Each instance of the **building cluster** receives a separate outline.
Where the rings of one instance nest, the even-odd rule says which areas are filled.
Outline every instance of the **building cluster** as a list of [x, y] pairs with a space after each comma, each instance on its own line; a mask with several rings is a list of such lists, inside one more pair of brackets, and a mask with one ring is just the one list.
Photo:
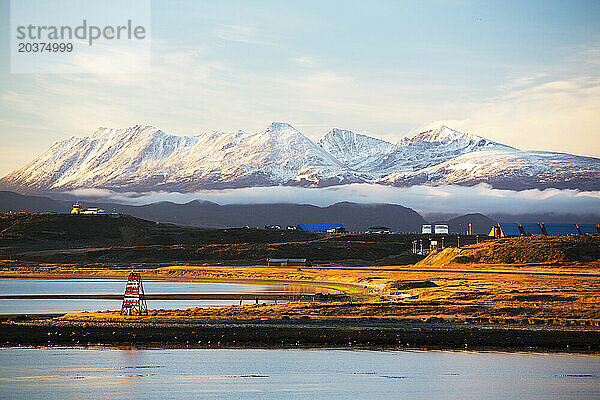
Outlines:
[[[342, 224], [326, 223], [302, 223], [295, 226], [288, 226], [286, 230], [298, 230], [306, 232], [337, 233], [348, 233], [347, 229]], [[432, 224], [422, 225], [422, 234], [449, 234], [449, 225], [441, 224], [430, 225]], [[398, 234], [390, 228], [385, 226], [371, 226], [363, 232], [367, 234]], [[271, 230], [282, 230], [283, 228], [279, 225], [265, 225], [264, 229]]]
[[574, 236], [587, 235], [596, 235], [600, 234], [600, 224], [581, 224], [559, 223], [499, 223], [490, 230], [489, 236], [500, 238], [501, 237], [530, 236], [561, 236], [570, 235]]
[[[296, 226], [287, 226], [286, 230], [298, 230], [308, 232], [336, 233], [346, 233], [345, 227], [341, 224], [319, 223], [303, 223]], [[265, 225], [265, 230], [282, 230], [282, 227], [279, 225]]]
[[98, 208], [87, 208], [83, 209], [80, 203], [76, 202], [73, 206], [72, 211], [71, 209], [71, 214], [106, 214], [105, 210]]

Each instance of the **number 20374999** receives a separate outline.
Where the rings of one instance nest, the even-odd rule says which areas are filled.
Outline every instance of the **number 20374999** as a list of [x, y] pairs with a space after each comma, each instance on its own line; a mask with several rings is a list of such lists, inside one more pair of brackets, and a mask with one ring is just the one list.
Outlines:
[[18, 44], [18, 52], [22, 53], [23, 52], [73, 52], [73, 44], [71, 43], [42, 42], [26, 43], [22, 42]]

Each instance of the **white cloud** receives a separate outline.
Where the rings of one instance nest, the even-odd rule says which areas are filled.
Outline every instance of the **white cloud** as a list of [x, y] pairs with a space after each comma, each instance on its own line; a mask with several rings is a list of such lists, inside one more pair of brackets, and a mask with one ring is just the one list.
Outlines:
[[600, 192], [588, 192], [556, 189], [515, 191], [494, 189], [484, 184], [471, 187], [453, 186], [416, 186], [408, 188], [400, 188], [369, 184], [353, 184], [319, 189], [275, 186], [269, 187], [202, 191], [191, 193], [166, 192], [136, 193], [119, 193], [101, 189], [86, 189], [73, 191], [67, 193], [83, 198], [104, 198], [128, 204], [145, 204], [161, 201], [171, 201], [177, 203], [184, 203], [194, 200], [205, 200], [221, 204], [288, 203], [299, 203], [326, 206], [343, 201], [362, 203], [381, 203], [398, 204], [412, 208], [422, 213], [465, 213], [480, 212], [486, 214], [567, 213], [580, 215], [597, 213], [600, 208]]
[[472, 111], [467, 118], [439, 120], [422, 127], [429, 128], [444, 123], [456, 129], [478, 134], [497, 141], [523, 149], [555, 151], [600, 157], [600, 136], [597, 131], [600, 124], [600, 79], [592, 77], [576, 77], [563, 80], [537, 81], [525, 78], [509, 89], [505, 89], [504, 94], [484, 102], [472, 105]]
[[222, 40], [241, 43], [272, 46], [275, 44], [261, 35], [253, 28], [249, 26], [242, 25], [220, 24], [215, 24], [218, 26], [214, 31], [214, 35], [218, 38]]
[[292, 59], [292, 61], [303, 67], [310, 68], [312, 68], [320, 66], [320, 64], [314, 57], [306, 56], [302, 56], [300, 57], [296, 57]]

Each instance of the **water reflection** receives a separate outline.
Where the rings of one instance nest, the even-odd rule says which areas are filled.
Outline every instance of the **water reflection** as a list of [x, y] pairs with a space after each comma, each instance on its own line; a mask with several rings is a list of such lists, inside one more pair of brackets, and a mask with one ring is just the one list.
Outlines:
[[[27, 294], [122, 294], [125, 287], [125, 280], [62, 279], [58, 280], [46, 279], [0, 279], [0, 294], [6, 295]], [[146, 294], [174, 293], [314, 293], [315, 289], [309, 286], [229, 284], [206, 282], [152, 281], [143, 281]], [[0, 314], [27, 313], [43, 313], [85, 311], [110, 310], [121, 309], [121, 300], [64, 299], [24, 300], [0, 299]], [[158, 309], [220, 306], [238, 304], [238, 301], [224, 300], [153, 300], [147, 302], [150, 308]], [[325, 292], [322, 288], [316, 291]]]
[[429, 399], [433, 398], [462, 399], [497, 398], [554, 398], [587, 399], [600, 397], [600, 358], [596, 356], [500, 353], [403, 351], [289, 350], [96, 350], [0, 349], [0, 397], [37, 399], [80, 398], [104, 398], [111, 399], [131, 397], [151, 399], [170, 398], [186, 399], [199, 398], [245, 398], [249, 399], [304, 398], [308, 399], [389, 398]]

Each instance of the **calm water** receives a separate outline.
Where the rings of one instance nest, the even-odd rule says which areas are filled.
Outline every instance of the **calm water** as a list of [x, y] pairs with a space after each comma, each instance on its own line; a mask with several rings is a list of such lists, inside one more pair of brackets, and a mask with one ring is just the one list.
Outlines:
[[200, 398], [223, 399], [393, 399], [397, 398], [420, 399], [587, 399], [600, 398], [600, 357], [587, 356], [456, 352], [389, 352], [333, 350], [144, 350], [0, 349], [0, 397], [10, 399], [55, 399], [78, 398], [103, 399], [193, 399]]
[[[84, 280], [80, 279], [58, 280], [0, 279], [0, 294], [83, 294], [123, 294], [125, 286], [125, 280]], [[121, 300], [80, 300], [64, 299], [56, 300], [52, 299], [36, 300], [0, 300], [0, 314], [87, 311], [108, 310], [121, 309]], [[143, 281], [145, 292], [149, 294], [168, 293], [267, 293], [293, 291], [297, 293], [299, 288], [288, 286], [277, 286], [188, 282], [150, 281]], [[203, 306], [219, 306], [239, 303], [235, 301], [205, 300], [153, 300], [147, 302], [149, 308], [185, 308]], [[302, 290], [310, 290], [309, 287]]]

